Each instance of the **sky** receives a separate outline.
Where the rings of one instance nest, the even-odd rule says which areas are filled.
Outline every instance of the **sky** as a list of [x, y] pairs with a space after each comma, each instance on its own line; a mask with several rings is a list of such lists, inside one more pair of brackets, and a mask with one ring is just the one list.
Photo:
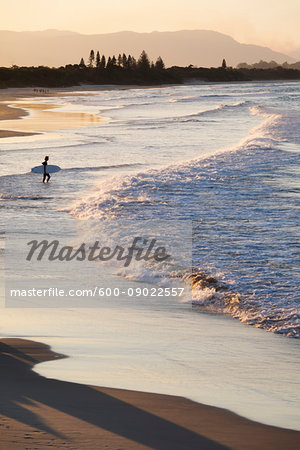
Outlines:
[[300, 47], [300, 29], [299, 25], [300, 9], [300, 0], [294, 0], [182, 0], [83, 0], [7, 0], [1, 4], [0, 30], [23, 31], [33, 31], [49, 29], [69, 30], [86, 34], [106, 33], [126, 30], [140, 32], [163, 31], [173, 31], [185, 29], [207, 29], [221, 32], [231, 36], [240, 42], [268, 46], [274, 50], [286, 52]]

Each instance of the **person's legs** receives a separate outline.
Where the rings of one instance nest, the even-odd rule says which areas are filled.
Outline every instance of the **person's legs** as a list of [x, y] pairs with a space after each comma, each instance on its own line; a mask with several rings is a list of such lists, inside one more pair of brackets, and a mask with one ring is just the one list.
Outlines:
[[44, 173], [43, 178], [43, 183], [44, 183], [47, 175], [48, 174]]
[[47, 183], [48, 183], [51, 177], [50, 174], [47, 174]]

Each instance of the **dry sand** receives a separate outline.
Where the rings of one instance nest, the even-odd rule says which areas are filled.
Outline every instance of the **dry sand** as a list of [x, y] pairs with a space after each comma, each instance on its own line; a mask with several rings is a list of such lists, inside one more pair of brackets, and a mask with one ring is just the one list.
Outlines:
[[164, 450], [223, 449], [227, 448], [252, 450], [256, 449], [271, 450], [300, 448], [300, 432], [292, 431], [264, 425], [250, 421], [225, 410], [200, 404], [178, 397], [98, 387], [60, 381], [43, 377], [32, 371], [32, 367], [39, 362], [64, 357], [52, 352], [48, 346], [28, 340], [16, 339], [1, 339], [0, 344], [0, 388], [1, 392], [0, 399], [1, 410], [0, 423], [0, 448], [5, 450], [58, 448], [77, 449], [153, 449]]

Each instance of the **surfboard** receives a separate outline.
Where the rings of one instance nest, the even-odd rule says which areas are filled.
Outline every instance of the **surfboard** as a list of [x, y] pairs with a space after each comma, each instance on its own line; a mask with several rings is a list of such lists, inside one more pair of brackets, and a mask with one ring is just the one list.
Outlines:
[[[54, 173], [60, 171], [61, 169], [59, 166], [55, 165], [47, 165], [46, 172], [49, 173]], [[41, 174], [45, 173], [44, 172], [44, 166], [42, 165], [34, 167], [31, 170], [31, 172]]]

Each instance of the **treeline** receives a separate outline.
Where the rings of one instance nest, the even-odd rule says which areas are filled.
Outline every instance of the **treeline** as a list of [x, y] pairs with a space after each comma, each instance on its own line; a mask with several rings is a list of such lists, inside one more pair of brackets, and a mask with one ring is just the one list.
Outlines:
[[67, 87], [83, 84], [106, 85], [104, 84], [137, 85], [175, 84], [187, 82], [205, 81], [210, 82], [249, 81], [258, 80], [300, 80], [300, 70], [288, 67], [277, 66], [264, 69], [253, 67], [240, 67], [236, 69], [227, 66], [224, 58], [219, 68], [198, 68], [191, 65], [187, 67], [176, 67], [166, 68], [162, 58], [158, 57], [154, 64], [144, 50], [137, 60], [131, 55], [119, 54], [118, 57], [101, 55], [98, 51], [91, 50], [85, 62], [83, 57], [78, 64], [70, 64], [57, 68], [51, 68], [43, 66], [35, 67], [23, 67], [13, 66], [9, 68], [0, 67], [0, 88], [13, 87], [42, 87], [46, 88]]
[[245, 68], [241, 69], [237, 69], [230, 67], [208, 68], [198, 68], [191, 66], [183, 68], [181, 67], [172, 67], [171, 70], [174, 76], [180, 78], [185, 82], [190, 81], [194, 81], [220, 82], [243, 81], [261, 81], [284, 80], [300, 80], [300, 70], [292, 69], [287, 69], [280, 66], [270, 69], [252, 69]]
[[64, 87], [82, 84], [129, 84], [146, 85], [172, 83], [180, 83], [181, 81], [171, 72], [167, 70], [161, 57], [158, 57], [155, 63], [151, 62], [145, 51], [143, 51], [137, 61], [132, 55], [126, 55], [110, 56], [100, 55], [99, 51], [95, 52], [91, 50], [86, 64], [83, 57], [78, 64], [69, 64], [65, 66], [57, 68], [51, 68], [43, 66], [35, 67], [20, 67], [14, 66], [10, 68], [0, 68], [0, 87], [22, 87], [27, 86], [60, 87]]
[[156, 59], [155, 63], [150, 60], [144, 49], [138, 59], [131, 55], [120, 54], [116, 57], [115, 55], [111, 56], [100, 55], [99, 51], [95, 52], [91, 50], [86, 63], [83, 56], [78, 65], [67, 65], [65, 69], [74, 70], [80, 70], [87, 81], [99, 84], [107, 83], [126, 84], [156, 84], [171, 82], [179, 82], [171, 74], [165, 70], [165, 64], [160, 56]]
[[98, 50], [95, 56], [95, 53], [93, 49], [90, 52], [88, 59], [88, 64], [86, 65], [82, 56], [78, 67], [82, 69], [87, 67], [91, 69], [94, 68], [100, 71], [109, 70], [120, 68], [126, 70], [136, 70], [140, 71], [145, 72], [152, 70], [161, 70], [165, 69], [165, 65], [160, 55], [157, 59], [155, 63], [151, 62], [146, 52], [143, 50], [138, 60], [136, 60], [133, 56], [129, 55], [127, 56], [124, 52], [122, 55], [120, 53], [116, 59], [115, 55], [107, 57], [104, 55], [100, 55]]
[[273, 61], [273, 60], [269, 62], [262, 60], [261, 60], [257, 63], [252, 64], [242, 63], [238, 64], [237, 67], [239, 69], [268, 69], [273, 69], [278, 68], [289, 69], [300, 70], [300, 61], [293, 63], [289, 63], [285, 62], [281, 64], [279, 64], [275, 61]]

